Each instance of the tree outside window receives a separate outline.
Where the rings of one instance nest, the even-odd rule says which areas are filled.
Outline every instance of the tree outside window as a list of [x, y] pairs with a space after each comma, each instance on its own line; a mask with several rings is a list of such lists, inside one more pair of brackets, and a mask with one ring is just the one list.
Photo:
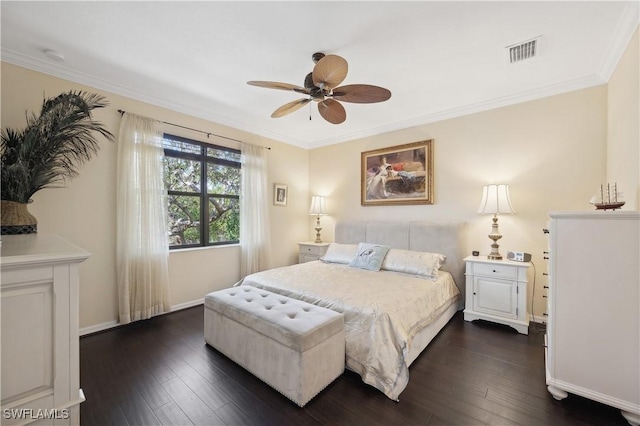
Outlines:
[[238, 243], [240, 230], [239, 205], [241, 174], [240, 150], [208, 144], [176, 136], [164, 134], [165, 160], [165, 183], [168, 194], [169, 232], [170, 248], [181, 248], [214, 245], [233, 244]]

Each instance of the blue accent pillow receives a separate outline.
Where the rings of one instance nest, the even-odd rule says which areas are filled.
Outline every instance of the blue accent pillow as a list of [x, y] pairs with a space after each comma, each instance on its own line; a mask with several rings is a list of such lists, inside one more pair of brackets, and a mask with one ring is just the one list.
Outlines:
[[349, 266], [372, 271], [379, 271], [386, 255], [390, 248], [389, 246], [367, 243], [359, 243], [356, 255], [350, 263]]

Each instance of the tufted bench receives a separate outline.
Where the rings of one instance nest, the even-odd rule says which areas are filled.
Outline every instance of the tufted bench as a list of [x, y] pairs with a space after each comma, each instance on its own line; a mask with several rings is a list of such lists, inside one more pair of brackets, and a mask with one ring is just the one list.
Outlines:
[[204, 330], [206, 342], [297, 404], [302, 407], [343, 372], [345, 363], [345, 336], [343, 315], [337, 312], [250, 286], [240, 286], [214, 292], [205, 296], [205, 307]]

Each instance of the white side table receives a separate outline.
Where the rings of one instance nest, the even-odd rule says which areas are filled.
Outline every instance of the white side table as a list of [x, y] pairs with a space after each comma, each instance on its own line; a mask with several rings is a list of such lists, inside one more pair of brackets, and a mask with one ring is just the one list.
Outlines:
[[320, 259], [326, 252], [328, 247], [330, 243], [299, 242], [299, 263], [303, 263]]
[[507, 325], [512, 327], [522, 334], [528, 334], [529, 319], [527, 312], [527, 271], [531, 264], [527, 262], [518, 262], [506, 260], [492, 260], [484, 256], [470, 256], [464, 259], [466, 263], [466, 297], [464, 315], [466, 321], [481, 319]]

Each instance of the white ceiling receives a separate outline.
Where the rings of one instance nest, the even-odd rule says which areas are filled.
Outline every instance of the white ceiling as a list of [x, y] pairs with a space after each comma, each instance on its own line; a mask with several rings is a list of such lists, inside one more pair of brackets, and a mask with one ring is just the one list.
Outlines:
[[[638, 24], [638, 2], [585, 1], [527, 2], [437, 2], [433, 1], [345, 2], [330, 1], [310, 2], [178, 2], [31, 2], [1, 1], [1, 60], [306, 148], [316, 147], [431, 122], [603, 83], [607, 81]], [[349, 72], [343, 84], [367, 83], [388, 88], [393, 93], [390, 101], [374, 104], [345, 104], [347, 121], [337, 126], [324, 121], [313, 104], [282, 118], [272, 119], [269, 115], [280, 106], [301, 97], [298, 93], [247, 86], [248, 80], [269, 80], [303, 85], [304, 76], [314, 68], [311, 56], [315, 51], [340, 55], [349, 62]], [[509, 65], [505, 47], [542, 35], [538, 57]], [[43, 53], [48, 48], [64, 54], [65, 62], [55, 62]]]

